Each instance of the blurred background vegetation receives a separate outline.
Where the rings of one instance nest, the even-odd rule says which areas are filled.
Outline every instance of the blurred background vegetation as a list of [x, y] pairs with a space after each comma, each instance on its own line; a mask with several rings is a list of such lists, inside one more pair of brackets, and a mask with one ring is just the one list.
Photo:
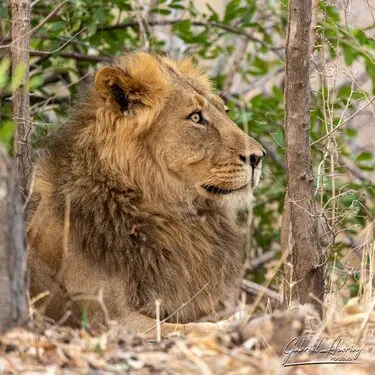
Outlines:
[[[191, 55], [208, 71], [218, 92], [225, 98], [231, 110], [230, 115], [237, 124], [263, 144], [268, 151], [262, 185], [257, 189], [251, 253], [252, 262], [248, 276], [261, 284], [271, 271], [280, 255], [280, 229], [286, 182], [283, 130], [284, 112], [283, 94], [284, 78], [284, 44], [287, 20], [287, 0], [215, 0], [210, 1], [164, 0], [33, 0], [32, 4], [31, 27], [30, 103], [34, 128], [33, 143], [35, 150], [42, 145], [47, 134], [67, 120], [69, 110], [82, 84], [98, 66], [127, 50], [146, 48], [175, 57]], [[375, 202], [374, 178], [375, 112], [375, 6], [366, 0], [336, 1], [319, 1], [313, 12], [317, 20], [315, 47], [311, 59], [312, 76], [311, 111], [311, 136], [316, 192], [321, 232], [320, 237], [327, 264], [328, 287], [334, 292], [348, 286], [341, 295], [345, 299], [360, 292], [359, 279], [364, 256], [371, 257], [365, 247], [373, 241]], [[0, 140], [11, 149], [14, 127], [11, 108], [12, 91], [18, 86], [23, 67], [11, 80], [9, 51], [11, 18], [9, 2], [0, 2]], [[280, 271], [274, 280], [274, 286], [280, 285], [281, 275]]]

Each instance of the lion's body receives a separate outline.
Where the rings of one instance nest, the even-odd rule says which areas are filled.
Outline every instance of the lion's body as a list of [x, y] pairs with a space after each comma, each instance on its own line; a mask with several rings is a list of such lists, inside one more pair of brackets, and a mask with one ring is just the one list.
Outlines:
[[[155, 317], [155, 299], [161, 299], [161, 317], [171, 323], [189, 323], [232, 306], [236, 302], [244, 257], [245, 231], [236, 221], [236, 211], [246, 209], [251, 199], [251, 189], [246, 187], [238, 193], [247, 178], [239, 162], [231, 161], [228, 152], [242, 154], [243, 147], [249, 147], [252, 153], [262, 149], [255, 141], [247, 137], [226, 118], [222, 104], [210, 92], [208, 81], [188, 61], [174, 62], [167, 59], [140, 53], [121, 57], [116, 67], [106, 67], [97, 73], [95, 84], [80, 103], [70, 122], [55, 133], [37, 161], [33, 190], [28, 209], [28, 240], [30, 245], [31, 291], [33, 297], [48, 289], [50, 293], [46, 314], [56, 320], [62, 317], [65, 303], [69, 302], [77, 320], [82, 306], [87, 307], [91, 324], [110, 318], [136, 331], [149, 330]], [[216, 124], [220, 121], [225, 125], [209, 134], [209, 130], [195, 126], [177, 129], [187, 118], [189, 105], [205, 108], [209, 121]], [[221, 189], [233, 189], [233, 197], [218, 197], [211, 184]], [[209, 175], [215, 168], [221, 168], [217, 182]], [[187, 101], [191, 96], [196, 97], [193, 105]], [[98, 293], [103, 296], [103, 301], [97, 304]]]

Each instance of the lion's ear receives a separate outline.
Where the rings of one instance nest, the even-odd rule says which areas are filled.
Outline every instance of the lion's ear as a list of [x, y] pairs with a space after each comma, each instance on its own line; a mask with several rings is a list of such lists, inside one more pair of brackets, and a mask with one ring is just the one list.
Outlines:
[[150, 55], [142, 53], [137, 54], [124, 57], [119, 59], [119, 66], [113, 67], [108, 66], [102, 68], [96, 73], [95, 80], [95, 87], [104, 100], [117, 103], [122, 112], [126, 111], [130, 105], [134, 105], [138, 108], [143, 107], [153, 108], [156, 112], [162, 106], [168, 91], [168, 83], [161, 70], [158, 61]]
[[128, 94], [129, 88], [125, 86], [128, 80], [125, 74], [121, 69], [114, 67], [103, 67], [96, 73], [95, 80], [95, 87], [104, 100], [111, 99], [115, 101], [119, 107], [120, 111], [123, 112], [127, 110], [129, 106], [129, 96]]

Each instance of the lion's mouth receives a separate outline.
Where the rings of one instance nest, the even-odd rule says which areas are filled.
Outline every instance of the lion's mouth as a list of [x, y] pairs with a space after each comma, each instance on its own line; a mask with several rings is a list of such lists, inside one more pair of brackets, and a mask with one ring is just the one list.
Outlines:
[[224, 195], [232, 193], [243, 189], [246, 188], [247, 185], [245, 185], [239, 188], [233, 189], [224, 189], [214, 185], [202, 185], [201, 187], [210, 193]]

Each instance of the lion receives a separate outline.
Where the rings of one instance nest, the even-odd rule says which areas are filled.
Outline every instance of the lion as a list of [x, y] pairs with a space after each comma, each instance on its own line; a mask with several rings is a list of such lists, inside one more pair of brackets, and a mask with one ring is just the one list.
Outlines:
[[174, 332], [205, 332], [216, 326], [213, 322], [197, 322], [207, 316], [214, 316], [233, 307], [238, 299], [245, 256], [246, 229], [239, 218], [239, 213], [247, 212], [253, 200], [253, 189], [258, 184], [265, 150], [258, 142], [243, 132], [227, 115], [227, 109], [221, 98], [213, 93], [209, 79], [196, 67], [191, 58], [176, 60], [143, 52], [123, 54], [112, 64], [100, 68], [76, 105], [69, 121], [52, 134], [36, 160], [32, 192], [27, 209], [27, 238], [29, 246], [30, 293], [46, 316], [61, 323], [80, 324], [83, 312], [92, 327], [104, 327], [111, 320], [136, 333], [155, 334], [155, 317], [158, 312], [162, 323], [162, 335]]

